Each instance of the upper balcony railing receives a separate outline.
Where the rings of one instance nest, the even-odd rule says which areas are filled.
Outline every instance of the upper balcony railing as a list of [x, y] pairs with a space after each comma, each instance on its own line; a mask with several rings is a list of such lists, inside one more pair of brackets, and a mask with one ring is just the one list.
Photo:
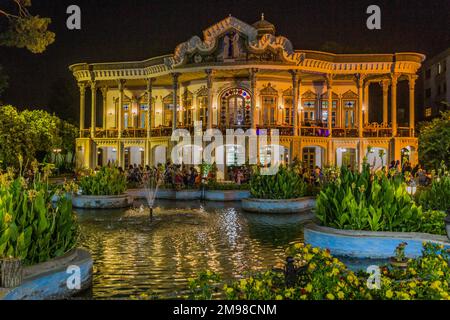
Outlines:
[[[373, 124], [363, 127], [363, 138], [388, 138], [392, 137], [392, 128], [377, 124]], [[319, 125], [304, 125], [299, 128], [299, 132], [301, 136], [310, 137], [321, 137], [325, 138], [330, 137], [330, 131], [327, 126]], [[274, 130], [278, 130], [278, 135], [287, 137], [294, 136], [294, 127], [287, 125], [276, 125], [274, 126], [257, 126], [257, 133], [259, 136], [264, 129], [268, 135], [272, 135]], [[342, 138], [359, 138], [359, 130], [356, 128], [332, 127], [331, 137]], [[145, 138], [149, 135], [146, 128], [128, 128], [122, 131], [121, 138]], [[107, 138], [112, 139], [119, 138], [119, 132], [117, 128], [105, 129], [97, 128], [95, 132], [95, 138]], [[161, 126], [150, 130], [150, 137], [170, 137], [172, 134], [172, 127]], [[408, 127], [397, 127], [397, 137], [415, 137], [415, 131]], [[221, 130], [222, 134], [225, 135], [227, 129], [241, 129], [245, 131], [251, 128], [249, 126], [229, 127], [219, 127], [215, 126], [212, 128]], [[80, 134], [80, 138], [91, 138], [91, 129], [83, 129]], [[181, 126], [177, 128], [188, 130], [192, 137], [194, 134], [194, 127], [190, 126]], [[204, 126], [203, 131], [207, 130]]]

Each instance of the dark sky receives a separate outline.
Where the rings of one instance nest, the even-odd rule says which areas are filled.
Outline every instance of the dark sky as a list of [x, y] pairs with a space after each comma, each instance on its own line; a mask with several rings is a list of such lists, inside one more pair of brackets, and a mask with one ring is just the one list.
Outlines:
[[[291, 0], [230, 1], [222, 0], [177, 0], [33, 0], [32, 13], [53, 18], [51, 28], [56, 34], [56, 42], [43, 54], [35, 55], [24, 49], [0, 48], [0, 61], [10, 78], [10, 87], [3, 97], [2, 101], [21, 107], [46, 108], [55, 91], [51, 89], [65, 81], [71, 85], [75, 85], [67, 68], [71, 64], [81, 62], [97, 62], [139, 60], [162, 54], [172, 53], [176, 45], [195, 35], [201, 35], [202, 30], [231, 14], [245, 22], [255, 23], [263, 11], [267, 19], [276, 25], [277, 33], [290, 39], [296, 49], [320, 49], [323, 43], [330, 41], [359, 50], [366, 48], [382, 53], [390, 53], [402, 51], [417, 51], [431, 56], [450, 46], [450, 0], [386, 0]], [[82, 10], [82, 31], [69, 31], [66, 27], [66, 8], [71, 4], [78, 4]], [[369, 31], [366, 27], [366, 8], [372, 4], [380, 5], [382, 12], [382, 31]], [[8, 0], [0, 0], [0, 7]]]

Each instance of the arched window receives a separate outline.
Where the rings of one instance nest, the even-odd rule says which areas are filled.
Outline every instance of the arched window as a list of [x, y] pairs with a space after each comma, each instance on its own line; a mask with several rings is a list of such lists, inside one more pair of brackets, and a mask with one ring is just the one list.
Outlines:
[[261, 115], [261, 123], [266, 126], [276, 125], [277, 121], [277, 112], [278, 92], [272, 87], [270, 83], [264, 88], [260, 91], [262, 112]]
[[226, 128], [231, 127], [238, 127], [249, 126], [251, 123], [251, 97], [250, 93], [246, 90], [242, 88], [233, 88], [224, 92], [221, 97], [221, 105], [220, 122], [221, 126]]

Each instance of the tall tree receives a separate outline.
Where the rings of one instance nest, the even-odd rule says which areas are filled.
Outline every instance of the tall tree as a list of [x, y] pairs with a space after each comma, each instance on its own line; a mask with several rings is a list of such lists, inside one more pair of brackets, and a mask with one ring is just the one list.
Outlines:
[[419, 141], [419, 154], [421, 162], [425, 165], [426, 168], [433, 169], [437, 169], [443, 160], [448, 168], [450, 165], [450, 111], [441, 112], [441, 117], [435, 119], [430, 122], [422, 123], [419, 129], [420, 130]]
[[41, 53], [45, 51], [48, 45], [52, 44], [55, 40], [55, 34], [47, 29], [51, 22], [51, 18], [41, 17], [38, 15], [32, 15], [28, 9], [32, 5], [31, 0], [6, 0], [13, 4], [14, 9], [9, 10], [4, 7], [0, 7], [0, 17], [3, 16], [6, 20], [6, 30], [1, 32], [0, 37], [0, 45], [22, 48], [26, 48], [33, 53]]

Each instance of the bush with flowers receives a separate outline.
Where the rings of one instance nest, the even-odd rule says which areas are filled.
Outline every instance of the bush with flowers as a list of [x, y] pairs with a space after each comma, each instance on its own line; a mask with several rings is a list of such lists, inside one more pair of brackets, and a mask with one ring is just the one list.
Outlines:
[[450, 300], [450, 277], [449, 256], [442, 246], [431, 244], [424, 244], [422, 257], [415, 259], [410, 259], [405, 269], [389, 266], [381, 267], [379, 287], [375, 286], [369, 287], [368, 282], [370, 275], [364, 272], [356, 273], [350, 270], [338, 259], [332, 256], [328, 250], [323, 250], [299, 243], [288, 249], [286, 253], [296, 261], [298, 273], [295, 282], [288, 285], [282, 272], [270, 271], [254, 274], [221, 286], [215, 285], [220, 279], [217, 274], [210, 272], [202, 273], [198, 280], [190, 279], [191, 298], [202, 299], [210, 299], [216, 296], [232, 300], [376, 300], [443, 299]]

